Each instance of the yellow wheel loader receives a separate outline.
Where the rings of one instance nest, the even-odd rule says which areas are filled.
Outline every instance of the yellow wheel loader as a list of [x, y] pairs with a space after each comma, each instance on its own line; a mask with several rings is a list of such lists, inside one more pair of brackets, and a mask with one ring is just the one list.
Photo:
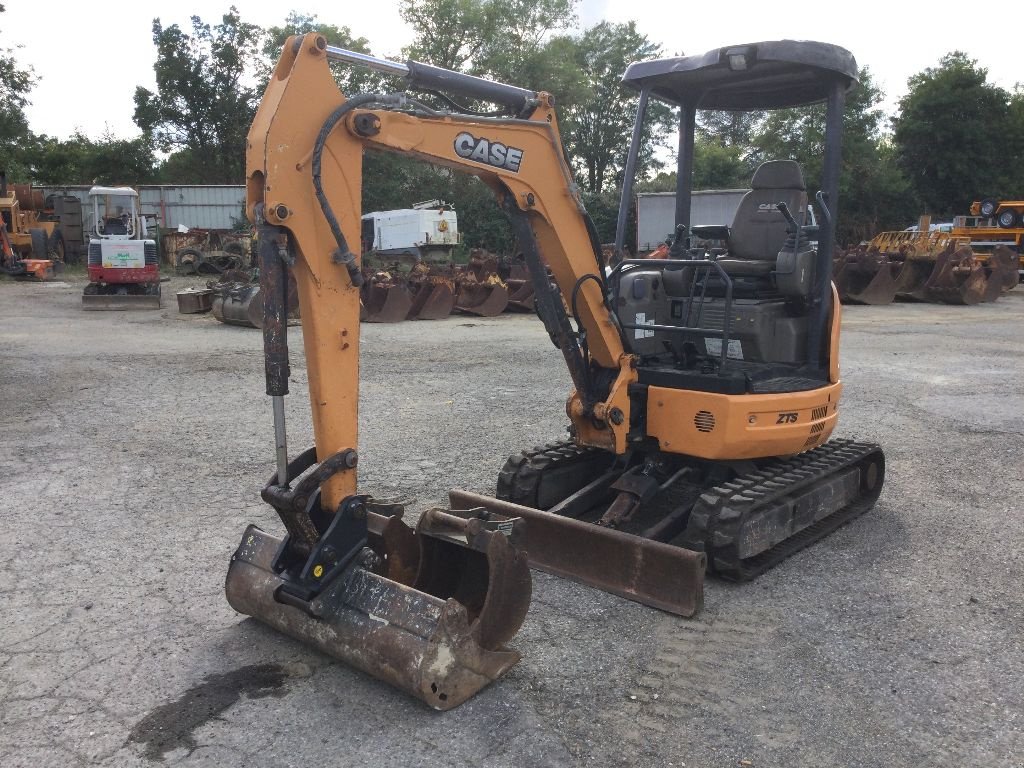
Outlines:
[[[746, 580], [872, 507], [882, 488], [885, 458], [877, 445], [829, 439], [838, 420], [840, 303], [830, 282], [844, 96], [858, 72], [850, 52], [823, 43], [779, 41], [717, 49], [706, 54], [633, 64], [623, 78], [641, 96], [625, 174], [616, 246], [620, 257], [646, 110], [652, 97], [678, 107], [681, 127], [675, 240], [668, 259], [623, 259], [609, 269], [562, 148], [553, 96], [409, 61], [405, 65], [335, 48], [315, 33], [287, 40], [252, 126], [247, 141], [247, 209], [258, 231], [267, 391], [273, 402], [277, 471], [261, 491], [284, 524], [284, 536], [249, 527], [232, 559], [225, 588], [232, 606], [412, 694], [439, 710], [455, 706], [507, 671], [520, 656], [508, 647], [528, 612], [531, 565], [688, 617], [700, 609], [705, 568], [726, 579]], [[428, 509], [413, 530], [402, 521], [402, 508], [362, 493], [356, 483], [361, 274], [359, 257], [363, 152], [399, 152], [478, 176], [492, 189], [511, 222], [533, 285], [535, 308], [575, 385], [566, 403], [571, 439], [512, 457], [499, 473], [497, 498], [453, 490], [450, 509]], [[827, 101], [823, 191], [816, 196], [824, 221], [812, 246], [803, 173], [789, 160], [763, 164], [730, 225], [694, 235], [728, 244], [713, 256], [687, 245], [696, 110], [783, 108]], [[315, 447], [289, 459], [282, 402], [288, 391], [287, 286], [294, 274], [301, 312]], [[406, 78], [409, 90], [438, 91], [502, 106], [502, 118], [438, 110], [405, 93], [343, 96], [331, 76], [331, 62], [347, 62]]]

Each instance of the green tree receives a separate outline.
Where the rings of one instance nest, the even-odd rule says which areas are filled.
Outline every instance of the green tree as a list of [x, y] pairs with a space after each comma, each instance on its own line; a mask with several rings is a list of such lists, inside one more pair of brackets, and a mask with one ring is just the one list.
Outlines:
[[193, 15], [191, 33], [184, 31], [176, 24], [165, 28], [157, 17], [153, 23], [153, 41], [157, 49], [156, 75], [157, 93], [138, 86], [135, 95], [135, 123], [165, 152], [188, 150], [189, 174], [193, 183], [239, 183], [244, 177], [244, 156], [245, 138], [258, 102], [258, 91], [250, 85], [256, 66], [261, 30], [256, 26], [242, 21], [234, 5], [218, 25], [212, 26]]
[[26, 154], [33, 181], [39, 184], [129, 184], [144, 183], [154, 180], [156, 162], [152, 148], [145, 136], [132, 139], [118, 139], [108, 128], [98, 140], [91, 139], [80, 131], [65, 140], [44, 136], [38, 137]]
[[[638, 31], [633, 21], [624, 24], [600, 23], [585, 31], [576, 42], [574, 59], [575, 67], [586, 76], [586, 90], [583, 98], [563, 106], [561, 113], [562, 135], [576, 171], [586, 191], [599, 194], [609, 185], [621, 185], [638, 99], [636, 92], [621, 85], [621, 76], [630, 62], [657, 58], [662, 49]], [[674, 123], [672, 109], [653, 98], [649, 103], [638, 161], [637, 171], [639, 178], [658, 167], [654, 152], [664, 139], [666, 129]]]
[[[884, 94], [874, 85], [870, 71], [866, 67], [859, 72], [859, 82], [847, 95], [843, 119], [843, 158], [839, 187], [839, 214], [837, 242], [857, 242], [872, 235], [881, 229], [902, 228], [903, 219], [914, 216], [915, 204], [906, 181], [897, 166], [882, 133], [885, 116], [879, 106]], [[809, 193], [821, 189], [824, 148], [825, 104], [817, 104], [813, 106], [770, 111], [755, 132], [750, 158], [755, 164], [772, 159], [793, 159], [801, 164]]]
[[[366, 54], [371, 54], [368, 40], [363, 37], [355, 37], [349, 27], [318, 22], [318, 16], [303, 14], [293, 11], [288, 14], [283, 25], [271, 27], [265, 31], [261, 48], [262, 57], [257, 66], [259, 83], [258, 92], [262, 93], [272, 73], [285, 42], [291, 35], [304, 35], [313, 31], [322, 35], [330, 45]], [[383, 79], [367, 69], [333, 62], [330, 67], [341, 92], [348, 94], [374, 91]]]
[[[6, 170], [11, 182], [30, 182], [29, 169], [25, 154], [33, 140], [23, 108], [29, 103], [28, 96], [37, 80], [32, 68], [23, 68], [18, 63], [13, 49], [0, 47], [0, 169]], [[4, 5], [0, 4], [0, 14], [5, 11]]]
[[697, 134], [708, 141], [714, 141], [723, 146], [734, 146], [744, 148], [748, 148], [751, 144], [758, 125], [765, 119], [765, 113], [758, 111], [749, 112], [731, 111], [703, 111], [698, 114]]
[[893, 123], [893, 136], [899, 165], [907, 176], [913, 189], [931, 214], [948, 215], [966, 212], [971, 202], [987, 195], [996, 196], [1015, 193], [1011, 171], [1017, 169], [1021, 139], [1019, 123], [1015, 133], [1008, 91], [987, 82], [987, 70], [962, 52], [954, 51], [941, 59], [938, 67], [930, 68], [908, 79], [908, 92], [900, 101], [900, 113]]

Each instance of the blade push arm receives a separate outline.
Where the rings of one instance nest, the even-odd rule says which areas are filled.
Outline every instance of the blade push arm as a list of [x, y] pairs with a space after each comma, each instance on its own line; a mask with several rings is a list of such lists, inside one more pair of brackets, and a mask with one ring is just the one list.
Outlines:
[[[636, 380], [632, 356], [626, 354], [618, 327], [607, 305], [582, 202], [562, 152], [552, 100], [540, 93], [526, 119], [501, 119], [374, 108], [361, 97], [349, 100], [339, 92], [329, 71], [326, 41], [315, 33], [288, 40], [258, 110], [247, 141], [247, 209], [253, 218], [261, 205], [266, 224], [287, 230], [294, 252], [316, 446], [320, 459], [355, 447], [357, 438], [359, 293], [346, 259], [352, 245], [360, 242], [363, 149], [398, 152], [479, 176], [498, 196], [521, 238], [531, 238], [546, 260], [565, 303], [576, 307], [585, 343], [547, 324], [569, 362], [575, 345], [587, 347], [590, 359], [569, 368], [577, 388], [566, 406], [580, 442], [623, 453], [629, 422], [628, 384]], [[334, 476], [326, 489], [328, 506], [355, 492], [355, 470]], [[333, 126], [327, 120], [340, 111], [342, 115]]]

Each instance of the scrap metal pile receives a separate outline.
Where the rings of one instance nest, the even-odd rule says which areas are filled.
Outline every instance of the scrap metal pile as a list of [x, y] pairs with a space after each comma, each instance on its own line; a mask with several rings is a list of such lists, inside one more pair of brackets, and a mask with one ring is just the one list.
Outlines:
[[533, 312], [533, 284], [521, 258], [506, 259], [482, 249], [472, 249], [468, 264], [461, 265], [445, 260], [405, 259], [371, 253], [364, 254], [362, 267], [364, 282], [361, 291], [361, 318], [364, 322], [392, 323], [415, 319], [426, 320], [442, 319], [456, 312], [491, 318], [507, 310]]
[[838, 249], [834, 258], [833, 279], [843, 303], [866, 304], [888, 304], [897, 299], [904, 300], [966, 305], [995, 301], [1001, 294], [1014, 288], [1018, 282], [1019, 256], [1016, 251], [1005, 246], [998, 246], [988, 253], [974, 252], [968, 239], [937, 231], [882, 232], [866, 244], [846, 250]]

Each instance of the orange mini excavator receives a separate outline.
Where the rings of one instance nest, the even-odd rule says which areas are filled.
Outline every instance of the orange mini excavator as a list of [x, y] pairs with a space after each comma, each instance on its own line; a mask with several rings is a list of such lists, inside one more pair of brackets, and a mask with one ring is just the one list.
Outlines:
[[[625, 259], [605, 270], [600, 247], [564, 154], [552, 96], [414, 62], [396, 63], [334, 48], [316, 33], [288, 39], [248, 136], [247, 209], [258, 229], [267, 391], [273, 401], [278, 470], [261, 492], [284, 522], [284, 538], [249, 526], [230, 566], [226, 590], [232, 606], [443, 709], [455, 706], [512, 666], [520, 656], [507, 646], [524, 620], [530, 598], [529, 564], [687, 617], [700, 609], [705, 568], [723, 579], [746, 580], [873, 506], [883, 486], [884, 457], [877, 445], [829, 439], [838, 420], [840, 306], [830, 282], [844, 96], [858, 74], [854, 57], [840, 47], [814, 42], [776, 41], [716, 49], [706, 54], [633, 64], [623, 82], [639, 91], [639, 106], [627, 163], [616, 243], [620, 256], [647, 107], [652, 97], [678, 107], [681, 119], [675, 239], [668, 259]], [[513, 456], [498, 475], [498, 499], [453, 490], [450, 509], [426, 510], [414, 530], [401, 521], [402, 509], [359, 492], [356, 481], [359, 368], [359, 256], [363, 156], [365, 150], [396, 152], [476, 175], [491, 188], [509, 217], [534, 284], [537, 312], [575, 384], [566, 404], [571, 439]], [[728, 246], [711, 254], [690, 246], [689, 217], [696, 110], [746, 110], [782, 108], [827, 101], [823, 189], [815, 198], [825, 221], [817, 232], [807, 223], [807, 186], [797, 163], [781, 161], [762, 164], [732, 221], [691, 233]], [[289, 461], [282, 398], [288, 393], [287, 272], [298, 285], [315, 446]], [[440, 91], [503, 107], [502, 118], [439, 110], [404, 93], [343, 96], [331, 76], [331, 62], [347, 62], [405, 78], [409, 90]]]

